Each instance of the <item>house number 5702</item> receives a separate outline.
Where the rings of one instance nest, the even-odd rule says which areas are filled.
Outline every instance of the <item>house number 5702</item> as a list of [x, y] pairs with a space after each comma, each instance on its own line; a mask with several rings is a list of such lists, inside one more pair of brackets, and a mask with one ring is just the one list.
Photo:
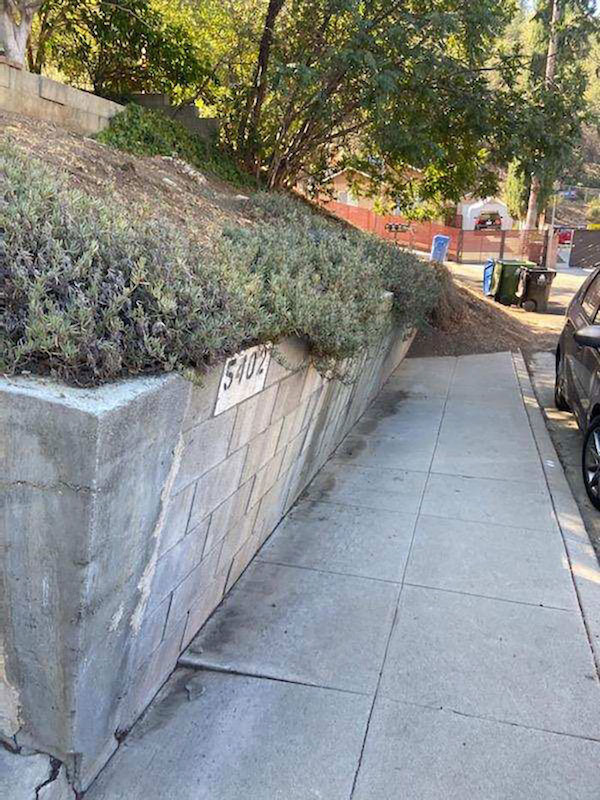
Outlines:
[[268, 347], [260, 345], [248, 349], [229, 358], [224, 365], [215, 410], [215, 416], [261, 391], [264, 387], [271, 355]]

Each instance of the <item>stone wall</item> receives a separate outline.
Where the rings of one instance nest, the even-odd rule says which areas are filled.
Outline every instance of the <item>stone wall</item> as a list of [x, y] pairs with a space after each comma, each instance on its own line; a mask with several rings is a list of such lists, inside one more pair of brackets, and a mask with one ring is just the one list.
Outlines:
[[159, 110], [168, 116], [178, 121], [192, 133], [207, 141], [217, 140], [219, 131], [219, 126], [217, 118], [200, 117], [198, 108], [193, 104], [178, 106], [173, 105], [169, 96], [163, 93], [136, 93], [132, 97], [138, 104], [153, 110]]
[[121, 105], [81, 90], [73, 88], [49, 78], [28, 72], [0, 55], [0, 110], [18, 113], [55, 124], [81, 134], [90, 135], [97, 133], [108, 126], [110, 118], [123, 109]]
[[[280, 345], [280, 356], [266, 354], [264, 363], [247, 350], [246, 357], [212, 370], [198, 387], [175, 375], [140, 378], [91, 390], [75, 389], [45, 381], [22, 378], [0, 380], [0, 487], [2, 494], [0, 525], [0, 666], [0, 731], [11, 746], [48, 753], [64, 762], [75, 788], [84, 789], [117, 747], [118, 739], [133, 723], [174, 668], [179, 655], [243, 571], [253, 556], [405, 355], [409, 342], [391, 334], [376, 352], [354, 363], [355, 382], [325, 381], [307, 362], [306, 348], [293, 339]], [[224, 398], [224, 385], [231, 385], [242, 370], [255, 372], [244, 400], [242, 391]]]

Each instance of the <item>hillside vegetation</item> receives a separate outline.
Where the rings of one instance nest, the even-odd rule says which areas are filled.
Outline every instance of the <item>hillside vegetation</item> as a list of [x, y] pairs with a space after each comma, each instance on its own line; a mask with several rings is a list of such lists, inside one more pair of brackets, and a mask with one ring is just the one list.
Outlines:
[[0, 371], [10, 374], [25, 372], [47, 374], [80, 385], [93, 385], [131, 374], [177, 370], [189, 375], [246, 346], [295, 334], [307, 341], [315, 364], [324, 374], [339, 374], [339, 363], [381, 340], [390, 318], [381, 313], [382, 293], [393, 291], [396, 323], [407, 331], [426, 317], [436, 301], [439, 285], [430, 267], [411, 255], [325, 217], [301, 201], [283, 194], [259, 192], [241, 195], [237, 187], [201, 173], [187, 163], [170, 156], [134, 156], [44, 125], [6, 116], [0, 144], [1, 226], [0, 275]]

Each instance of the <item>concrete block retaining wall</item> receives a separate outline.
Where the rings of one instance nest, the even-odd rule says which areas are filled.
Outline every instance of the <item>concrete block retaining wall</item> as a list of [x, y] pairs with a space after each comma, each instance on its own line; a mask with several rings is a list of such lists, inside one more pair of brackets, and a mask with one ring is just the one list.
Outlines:
[[374, 352], [354, 363], [355, 382], [324, 381], [306, 361], [306, 348], [292, 339], [279, 345], [284, 361], [271, 356], [261, 390], [215, 415], [217, 396], [225, 375], [223, 365], [211, 371], [198, 387], [175, 375], [138, 378], [91, 390], [75, 389], [46, 381], [21, 378], [0, 380], [0, 487], [2, 499], [0, 522], [0, 734], [13, 745], [48, 753], [65, 763], [74, 788], [84, 789], [117, 747], [119, 736], [131, 726], [175, 666], [178, 657], [284, 515], [405, 355], [409, 343], [394, 333]]
[[0, 55], [0, 110], [18, 113], [55, 124], [81, 134], [89, 135], [97, 133], [108, 126], [110, 118], [122, 110], [123, 106], [90, 93], [66, 85], [46, 77], [28, 72]]
[[170, 117], [178, 121], [192, 133], [207, 141], [215, 140], [219, 133], [219, 124], [216, 118], [199, 117], [199, 109], [193, 104], [179, 106], [173, 105], [170, 97], [163, 93], [135, 93], [132, 98], [137, 103], [149, 109], [161, 111]]

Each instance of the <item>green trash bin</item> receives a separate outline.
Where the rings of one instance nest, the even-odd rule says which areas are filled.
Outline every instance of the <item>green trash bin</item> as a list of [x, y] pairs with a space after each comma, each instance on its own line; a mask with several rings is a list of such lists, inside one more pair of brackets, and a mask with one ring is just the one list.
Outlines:
[[519, 280], [523, 267], [535, 267], [536, 265], [532, 262], [524, 260], [515, 261], [509, 260], [495, 260], [490, 289], [490, 294], [496, 301], [506, 305], [519, 304], [520, 300], [519, 293]]

